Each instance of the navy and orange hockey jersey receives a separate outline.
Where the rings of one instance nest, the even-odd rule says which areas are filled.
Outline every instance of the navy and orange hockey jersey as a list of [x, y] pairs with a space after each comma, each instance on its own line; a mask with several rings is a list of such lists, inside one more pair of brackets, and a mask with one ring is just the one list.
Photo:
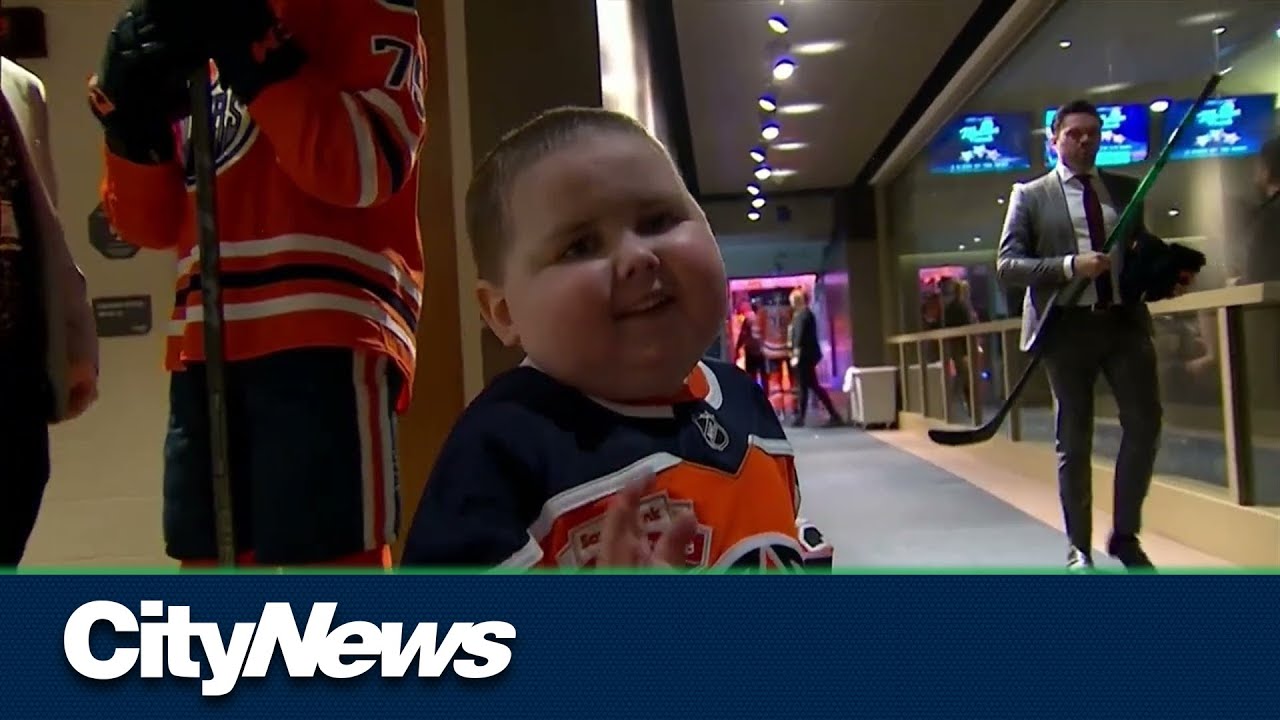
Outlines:
[[612, 496], [647, 467], [656, 473], [654, 491], [642, 501], [643, 518], [654, 541], [673, 510], [692, 510], [698, 522], [696, 537], [685, 549], [688, 567], [746, 570], [799, 570], [813, 549], [797, 531], [798, 490], [791, 446], [761, 390], [738, 368], [712, 360], [698, 364], [686, 385], [686, 396], [669, 406], [622, 406], [592, 399], [527, 365], [498, 376], [467, 408], [442, 449], [414, 518], [402, 560], [404, 565], [576, 569], [595, 565], [603, 514]]
[[[406, 380], [398, 406], [407, 407], [413, 375], [424, 269], [418, 220], [417, 156], [424, 137], [426, 58], [414, 0], [273, 0], [279, 17], [309, 56], [301, 73], [265, 89], [248, 107], [215, 83], [213, 99], [218, 211], [227, 356], [232, 362], [299, 347], [322, 346], [370, 350], [393, 358]], [[194, 180], [186, 122], [175, 130], [175, 141], [187, 150], [172, 164], [136, 165], [107, 152], [101, 199], [111, 224], [125, 241], [145, 248], [177, 250], [178, 280], [166, 357], [166, 368], [175, 371], [204, 358], [199, 258], [195, 235]]]

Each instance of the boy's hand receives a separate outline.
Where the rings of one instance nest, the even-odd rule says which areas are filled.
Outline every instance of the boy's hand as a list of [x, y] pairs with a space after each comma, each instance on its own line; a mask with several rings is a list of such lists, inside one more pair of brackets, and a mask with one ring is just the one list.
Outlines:
[[673, 514], [668, 526], [651, 548], [642, 526], [640, 500], [653, 489], [655, 478], [652, 472], [648, 472], [616, 494], [604, 518], [598, 567], [683, 567], [686, 547], [693, 539], [697, 529], [696, 519], [691, 511]]

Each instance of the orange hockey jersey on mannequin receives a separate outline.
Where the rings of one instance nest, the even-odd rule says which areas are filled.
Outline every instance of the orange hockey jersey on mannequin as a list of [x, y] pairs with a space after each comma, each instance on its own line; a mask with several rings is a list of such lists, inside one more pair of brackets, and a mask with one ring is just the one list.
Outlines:
[[[275, 12], [309, 57], [301, 73], [266, 88], [247, 108], [216, 82], [213, 99], [217, 195], [227, 359], [233, 362], [290, 349], [321, 346], [371, 350], [393, 358], [406, 379], [397, 406], [407, 407], [415, 363], [415, 341], [424, 271], [417, 212], [417, 156], [424, 135], [426, 58], [413, 0], [274, 0]], [[137, 165], [108, 152], [101, 200], [113, 226], [125, 241], [142, 247], [177, 251], [178, 279], [165, 363], [172, 372], [203, 359], [203, 332], [192, 163], [188, 149], [167, 165]], [[175, 129], [175, 141], [185, 147], [189, 132], [185, 123]]]

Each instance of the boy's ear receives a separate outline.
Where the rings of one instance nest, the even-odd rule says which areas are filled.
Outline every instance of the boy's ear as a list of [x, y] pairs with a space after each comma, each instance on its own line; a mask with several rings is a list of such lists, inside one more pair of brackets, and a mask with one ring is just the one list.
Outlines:
[[482, 316], [485, 322], [491, 330], [506, 347], [513, 347], [519, 344], [519, 335], [512, 319], [502, 287], [481, 279], [477, 284], [476, 295]]

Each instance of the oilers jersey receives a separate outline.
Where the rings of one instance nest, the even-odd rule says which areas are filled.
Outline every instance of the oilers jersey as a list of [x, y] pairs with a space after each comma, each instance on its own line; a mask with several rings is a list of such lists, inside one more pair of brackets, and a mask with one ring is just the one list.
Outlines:
[[655, 541], [674, 511], [691, 511], [697, 519], [697, 532], [686, 548], [685, 563], [689, 568], [799, 571], [809, 558], [831, 558], [819, 533], [797, 531], [799, 496], [792, 449], [764, 394], [742, 371], [726, 363], [705, 359], [691, 372], [681, 396], [663, 404], [621, 405], [588, 397], [526, 364], [496, 378], [465, 411], [442, 449], [414, 518], [402, 564], [578, 569], [596, 565], [603, 515], [613, 495], [648, 469], [657, 477], [650, 494], [641, 501], [643, 521]]
[[[413, 0], [272, 0], [278, 17], [308, 56], [300, 73], [269, 86], [247, 105], [219, 82], [216, 67], [211, 67], [221, 266], [228, 361], [237, 361], [304, 347], [345, 347], [372, 351], [392, 359], [405, 379], [397, 409], [406, 409], [416, 365], [416, 331], [421, 312], [424, 265], [418, 214], [418, 157], [425, 135], [426, 53]], [[182, 150], [172, 163], [140, 166], [107, 151], [101, 195], [110, 222], [125, 241], [140, 247], [176, 251], [177, 279], [168, 336], [166, 367], [174, 372], [203, 359], [203, 317], [195, 213], [195, 188], [189, 122], [174, 128], [174, 144]]]

